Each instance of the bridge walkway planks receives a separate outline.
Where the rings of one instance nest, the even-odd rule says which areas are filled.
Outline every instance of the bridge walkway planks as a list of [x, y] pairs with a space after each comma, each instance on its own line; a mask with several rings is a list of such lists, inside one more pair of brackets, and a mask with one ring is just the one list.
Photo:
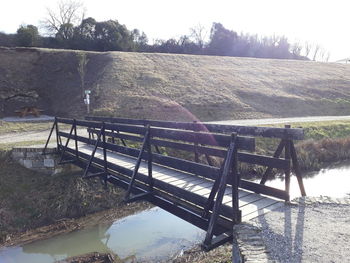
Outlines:
[[[158, 180], [184, 190], [188, 191], [205, 198], [208, 198], [214, 183], [212, 180], [198, 176], [193, 175], [174, 169], [166, 167], [153, 163], [152, 166], [154, 180]], [[247, 221], [284, 205], [285, 203], [276, 199], [258, 194], [245, 190], [239, 189], [239, 208], [242, 213], [242, 221]], [[136, 162], [136, 158], [113, 152], [107, 150], [107, 157], [108, 163], [112, 163], [119, 166], [127, 168], [132, 170], [134, 167]], [[223, 206], [232, 207], [232, 193], [231, 186], [227, 186], [223, 200]], [[94, 146], [79, 142], [79, 152], [84, 153], [90, 156], [93, 151]], [[139, 174], [147, 175], [148, 169], [147, 162], [142, 161], [139, 170]], [[103, 160], [103, 149], [98, 148], [94, 157]], [[73, 152], [75, 148], [70, 143], [69, 147]]]

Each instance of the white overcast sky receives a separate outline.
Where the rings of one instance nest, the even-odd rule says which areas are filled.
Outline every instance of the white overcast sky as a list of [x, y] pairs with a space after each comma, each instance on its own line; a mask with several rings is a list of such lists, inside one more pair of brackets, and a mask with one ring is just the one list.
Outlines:
[[[111, 19], [116, 19], [130, 29], [137, 28], [145, 32], [150, 40], [158, 38], [165, 39], [189, 33], [189, 28], [201, 24], [210, 29], [212, 22], [220, 22], [227, 28], [240, 32], [264, 35], [286, 35], [291, 42], [298, 41], [302, 42], [306, 41], [319, 44], [325, 49], [331, 52], [331, 61], [350, 57], [350, 0], [344, 0], [229, 0], [178, 0], [174, 1], [158, 0], [87, 0], [83, 2], [87, 10], [86, 17], [90, 16], [99, 21]], [[13, 34], [21, 24], [31, 24], [38, 25], [46, 13], [46, 7], [56, 7], [57, 0], [0, 0], [0, 31]]]

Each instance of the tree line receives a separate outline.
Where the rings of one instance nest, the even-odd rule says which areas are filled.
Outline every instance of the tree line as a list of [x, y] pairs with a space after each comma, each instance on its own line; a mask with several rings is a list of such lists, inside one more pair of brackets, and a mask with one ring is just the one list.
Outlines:
[[38, 27], [33, 25], [21, 25], [15, 34], [0, 33], [0, 46], [38, 47], [94, 51], [118, 51], [141, 52], [173, 53], [184, 54], [210, 55], [265, 58], [313, 60], [329, 61], [329, 54], [317, 45], [290, 43], [285, 36], [261, 36], [236, 32], [226, 28], [220, 23], [213, 23], [209, 32], [202, 26], [191, 28], [190, 33], [181, 37], [164, 40], [159, 39], [150, 44], [146, 34], [138, 29], [129, 30], [125, 25], [121, 24], [116, 20], [98, 21], [91, 17], [85, 18], [83, 13], [79, 13], [81, 6], [75, 2], [59, 2], [58, 13], [48, 10], [47, 18], [43, 21], [43, 25], [50, 34], [49, 36], [43, 36], [39, 34]]

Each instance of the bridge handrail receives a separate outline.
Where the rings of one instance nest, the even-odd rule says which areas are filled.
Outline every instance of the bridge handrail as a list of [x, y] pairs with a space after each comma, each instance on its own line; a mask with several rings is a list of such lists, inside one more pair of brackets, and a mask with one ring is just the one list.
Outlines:
[[[150, 128], [150, 133], [152, 137], [157, 137], [169, 139], [174, 140], [178, 140], [195, 143], [214, 146], [224, 147], [228, 147], [230, 142], [230, 136], [226, 134], [220, 134], [208, 132], [197, 132], [182, 130], [153, 127]], [[121, 132], [131, 133], [136, 134], [142, 135], [146, 133], [146, 128], [142, 126], [135, 125], [131, 125], [115, 123], [111, 123], [105, 122], [105, 130], [117, 130]], [[237, 147], [244, 150], [251, 151], [255, 151], [255, 139], [250, 137], [237, 136]], [[98, 129], [102, 127], [102, 122], [97, 121], [75, 120], [75, 125], [85, 127]], [[58, 123], [73, 124], [74, 120], [67, 119], [61, 118], [57, 118]]]
[[[183, 166], [194, 171], [198, 168], [208, 178], [215, 179], [216, 173], [213, 169], [211, 156], [223, 158], [227, 153], [227, 148], [230, 144], [231, 136], [225, 133], [210, 132], [206, 125], [195, 123], [186, 123], [170, 122], [138, 120], [114, 118], [96, 117], [86, 117], [90, 120], [80, 120], [61, 118], [56, 118], [57, 123], [64, 123], [73, 125], [86, 127], [90, 135], [98, 132], [103, 128], [104, 136], [108, 136], [113, 139], [118, 138], [122, 140], [124, 146], [106, 143], [99, 145], [105, 150], [110, 150], [128, 154], [135, 151], [134, 156], [140, 152], [136, 149], [132, 149], [126, 146], [122, 139], [140, 142], [148, 129], [150, 136], [149, 142], [156, 147], [156, 149], [160, 154], [158, 147], [166, 147], [195, 153], [195, 162], [179, 159], [175, 157], [170, 157], [159, 154], [155, 154], [155, 162], [159, 163], [164, 162], [166, 166], [176, 168], [179, 166]], [[242, 187], [249, 190], [266, 194], [287, 200], [289, 200], [289, 185], [291, 166], [298, 170], [297, 175], [300, 188], [303, 195], [305, 195], [305, 191], [301, 179], [297, 161], [295, 149], [291, 134], [299, 136], [302, 129], [282, 128], [258, 127], [249, 127], [241, 126], [241, 132], [245, 128], [252, 132], [272, 138], [280, 138], [280, 143], [273, 156], [269, 156], [259, 155], [255, 153], [241, 152], [237, 151], [237, 161], [242, 162], [259, 165], [266, 166], [267, 168], [259, 184], [243, 180], [240, 181]], [[278, 189], [271, 191], [264, 185], [273, 168], [281, 169], [285, 171], [286, 177], [286, 189], [283, 191]], [[238, 150], [242, 150], [255, 151], [255, 138], [240, 136], [236, 136], [235, 143]], [[199, 161], [199, 154], [204, 154], [209, 165], [198, 165]], [[219, 131], [227, 131], [227, 125], [215, 125], [208, 128], [220, 127]], [[275, 136], [268, 132], [279, 131]], [[158, 126], [154, 127], [150, 127], [150, 123]], [[280, 157], [283, 151], [285, 151], [285, 155]], [[282, 131], [285, 136], [280, 137]], [[144, 126], [148, 121], [147, 128]], [[203, 126], [200, 130], [198, 125]], [[293, 133], [286, 133], [291, 130]], [[115, 121], [113, 123], [105, 121]], [[196, 129], [198, 130], [190, 130], [190, 128]], [[117, 122], [121, 119], [121, 123]], [[231, 183], [229, 178], [228, 183]]]
[[138, 119], [118, 118], [112, 117], [92, 116], [88, 116], [84, 119], [95, 121], [103, 121], [113, 123], [124, 123], [138, 125], [149, 125], [159, 127], [181, 129], [186, 130], [205, 131], [217, 133], [228, 133], [226, 134], [236, 133], [239, 135], [254, 136], [258, 136], [272, 138], [277, 138], [295, 140], [300, 140], [304, 139], [304, 130], [301, 128], [286, 128], [264, 127], [234, 125], [216, 124], [196, 122], [174, 122], [166, 121], [150, 120]]

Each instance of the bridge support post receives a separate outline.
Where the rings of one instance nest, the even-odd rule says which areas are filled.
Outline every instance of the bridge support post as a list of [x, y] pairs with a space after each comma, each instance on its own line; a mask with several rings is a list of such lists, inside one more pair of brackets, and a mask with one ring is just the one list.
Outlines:
[[[286, 202], [289, 202], [290, 200], [290, 196], [289, 196], [290, 192], [290, 183], [291, 175], [290, 177], [291, 169], [291, 164], [290, 166], [291, 160], [291, 154], [290, 147], [291, 145], [290, 140], [286, 140], [285, 147], [285, 160], [287, 160], [289, 164], [287, 168], [285, 170], [285, 190], [288, 196], [288, 198], [285, 199]], [[289, 128], [292, 126], [288, 125], [285, 125], [285, 128]]]
[[290, 149], [291, 147], [291, 155], [294, 171], [295, 169], [295, 174], [298, 182], [300, 191], [302, 196], [306, 196], [306, 193], [305, 188], [303, 182], [302, 176], [300, 171], [299, 164], [297, 158], [297, 156], [295, 148], [293, 141], [291, 141], [290, 144], [291, 144]]
[[72, 136], [72, 134], [75, 128], [75, 121], [73, 121], [72, 128], [71, 126], [70, 132], [64, 147], [63, 148], [61, 153], [61, 157], [58, 164], [62, 164], [69, 163], [73, 162], [75, 160], [69, 160], [63, 161], [64, 155], [64, 154], [68, 146], [70, 140]]
[[[231, 141], [226, 157], [223, 169], [218, 188], [216, 200], [215, 200], [206, 235], [203, 245], [205, 250], [209, 250], [222, 244], [232, 239], [233, 232], [228, 233], [224, 233], [213, 240], [213, 236], [214, 228], [218, 220], [220, 214], [220, 210], [222, 203], [223, 197], [225, 193], [227, 181], [229, 175], [231, 170], [233, 173], [232, 196], [233, 207], [232, 217], [233, 223], [238, 223], [240, 219], [239, 216], [240, 215], [238, 205], [238, 185], [239, 179], [237, 173], [237, 155], [236, 138], [237, 136], [234, 132], [232, 135]], [[236, 166], [234, 170], [232, 166]]]
[[45, 155], [46, 154], [46, 150], [50, 140], [53, 132], [55, 128], [56, 134], [56, 140], [57, 146], [57, 150], [59, 150], [58, 132], [57, 127], [57, 117], [55, 117], [55, 119], [49, 134], [48, 138], [44, 147], [42, 155]]
[[103, 178], [104, 186], [107, 187], [108, 168], [107, 159], [106, 143], [105, 128], [105, 124], [103, 121], [102, 126], [102, 130], [101, 128], [102, 134], [103, 147], [103, 151], [104, 169], [104, 173]]
[[147, 143], [146, 151], [147, 149], [147, 160], [148, 170], [149, 188], [149, 192], [152, 192], [153, 190], [153, 184], [152, 167], [152, 162], [153, 158], [152, 153], [151, 136], [150, 131], [150, 127], [149, 124], [147, 128], [149, 132], [148, 134]]
[[[275, 158], [279, 158], [284, 149], [284, 159], [288, 161], [289, 165], [284, 171], [285, 173], [285, 191], [287, 195], [285, 201], [288, 202], [290, 201], [289, 192], [290, 194], [290, 186], [291, 170], [293, 169], [295, 173], [298, 183], [300, 191], [302, 196], [306, 196], [306, 193], [302, 177], [300, 170], [296, 152], [293, 140], [289, 139], [282, 139], [275, 152], [273, 156]], [[260, 182], [264, 186], [273, 168], [268, 166]], [[285, 125], [286, 130], [292, 127], [289, 125]]]
[[78, 147], [77, 132], [76, 123], [76, 119], [74, 119], [73, 122], [74, 129], [75, 143], [75, 154], [77, 161], [79, 157], [78, 152]]

